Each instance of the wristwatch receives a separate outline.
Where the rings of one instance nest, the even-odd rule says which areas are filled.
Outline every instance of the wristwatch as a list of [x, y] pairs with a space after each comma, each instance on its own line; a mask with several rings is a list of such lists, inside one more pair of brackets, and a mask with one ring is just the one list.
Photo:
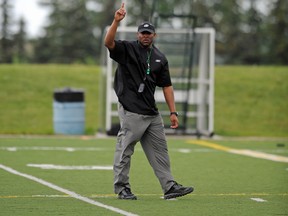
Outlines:
[[178, 112], [170, 112], [170, 116], [173, 115], [174, 115], [178, 116]]

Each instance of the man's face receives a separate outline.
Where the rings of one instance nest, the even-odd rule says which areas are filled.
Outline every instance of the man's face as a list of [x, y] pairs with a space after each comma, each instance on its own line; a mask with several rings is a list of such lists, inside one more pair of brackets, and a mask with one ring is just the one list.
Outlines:
[[151, 33], [147, 31], [143, 31], [145, 32], [138, 32], [137, 35], [138, 40], [141, 44], [141, 45], [145, 47], [149, 47], [153, 42], [155, 37], [156, 37], [156, 34], [155, 33]]

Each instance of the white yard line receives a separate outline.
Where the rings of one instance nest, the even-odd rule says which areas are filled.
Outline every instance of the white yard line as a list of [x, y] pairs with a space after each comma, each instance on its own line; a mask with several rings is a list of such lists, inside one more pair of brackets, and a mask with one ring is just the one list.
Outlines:
[[137, 215], [120, 209], [112, 206], [106, 205], [88, 198], [80, 195], [72, 191], [70, 191], [64, 188], [62, 188], [56, 185], [41, 179], [28, 174], [22, 173], [9, 167], [0, 164], [0, 168], [10, 173], [26, 178], [41, 184], [58, 191], [68, 195], [74, 198], [93, 205], [121, 214], [127, 216], [137, 216]]
[[71, 166], [63, 165], [45, 164], [27, 164], [28, 167], [32, 167], [44, 169], [48, 169], [63, 170], [113, 170], [113, 166], [98, 166], [94, 165], [88, 166]]
[[[114, 148], [110, 148], [90, 147], [59, 147], [39, 146], [29, 146], [31, 147], [25, 146], [13, 146], [7, 147], [9, 146], [3, 147], [5, 146], [1, 147], [0, 146], [0, 150], [5, 151], [13, 152], [20, 151], [64, 151], [68, 152], [83, 151], [113, 151], [114, 153]], [[216, 151], [212, 149], [202, 148], [197, 149], [181, 148], [170, 148], [169, 151], [184, 153], [184, 154], [194, 152], [207, 153], [212, 152], [216, 152]], [[140, 148], [136, 148], [135, 151], [142, 151], [142, 149]]]
[[107, 149], [105, 148], [87, 147], [57, 147], [39, 146], [34, 146], [28, 147], [22, 146], [20, 147], [12, 146], [10, 147], [0, 147], [0, 150], [4, 150], [13, 152], [14, 151], [26, 150], [29, 151], [65, 151], [69, 152], [80, 151], [107, 151]]

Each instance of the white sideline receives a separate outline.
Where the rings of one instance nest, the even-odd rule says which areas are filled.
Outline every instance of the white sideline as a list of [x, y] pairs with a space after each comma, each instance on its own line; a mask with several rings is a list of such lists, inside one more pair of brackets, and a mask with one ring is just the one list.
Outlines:
[[0, 168], [7, 171], [7, 172], [26, 178], [46, 186], [55, 190], [59, 191], [68, 195], [74, 198], [93, 205], [110, 210], [111, 211], [127, 216], [138, 216], [138, 215], [122, 210], [121, 209], [106, 205], [88, 198], [80, 195], [72, 191], [65, 189], [53, 184], [46, 181], [38, 178], [31, 175], [25, 174], [4, 165], [0, 164]]
[[48, 169], [63, 170], [113, 170], [113, 166], [98, 166], [94, 165], [88, 166], [66, 166], [62, 165], [46, 164], [27, 164], [28, 167], [32, 167], [44, 169]]

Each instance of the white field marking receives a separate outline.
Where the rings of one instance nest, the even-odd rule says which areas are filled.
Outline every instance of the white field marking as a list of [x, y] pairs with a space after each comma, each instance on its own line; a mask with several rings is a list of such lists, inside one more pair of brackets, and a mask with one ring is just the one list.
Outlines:
[[10, 199], [17, 198], [68, 198], [72, 196], [66, 195], [8, 195], [6, 196], [0, 196], [0, 198]]
[[[11, 151], [9, 152], [24, 151], [65, 151], [69, 152], [82, 151], [114, 151], [114, 148], [108, 149], [110, 148], [106, 148], [86, 147], [44, 147], [38, 146], [26, 147], [22, 147], [24, 146], [18, 147], [13, 146], [11, 147], [0, 147], [0, 150]], [[179, 148], [181, 149], [176, 148], [172, 148], [168, 150], [171, 151], [178, 152], [182, 153], [201, 152], [217, 152], [215, 151], [216, 150], [203, 148], [199, 149], [189, 149]], [[140, 148], [136, 148], [135, 151], [144, 151]]]
[[[0, 150], [11, 151], [11, 152], [18, 151], [30, 151], [28, 150], [37, 151], [65, 151], [69, 152], [82, 151], [107, 151], [109, 150], [114, 151], [114, 148], [110, 148], [90, 147], [45, 147], [40, 146], [24, 147], [23, 146], [19, 147], [11, 146], [13, 147], [0, 147]], [[196, 149], [182, 149], [172, 148], [168, 150], [171, 151], [183, 153], [199, 152], [203, 153], [216, 152], [215, 150], [211, 149], [206, 149], [202, 148]], [[262, 150], [260, 149], [257, 151], [269, 153], [267, 152], [274, 153], [288, 153], [288, 150], [284, 149], [278, 149], [272, 150], [264, 149]], [[142, 149], [136, 147], [135, 151], [142, 151]]]
[[65, 151], [69, 152], [80, 151], [105, 151], [108, 149], [104, 148], [86, 147], [46, 147], [35, 146], [31, 147], [0, 147], [0, 150], [13, 151], [25, 150], [44, 151]]
[[178, 149], [178, 152], [183, 153], [190, 153], [192, 151], [189, 149]]
[[187, 154], [187, 153], [191, 153], [194, 152], [192, 153], [198, 152], [199, 154], [199, 152], [203, 153], [212, 152], [216, 152], [215, 150], [207, 149], [202, 148], [204, 149], [190, 149], [180, 148], [178, 149], [169, 149], [169, 151], [171, 151]]
[[271, 154], [255, 151], [244, 149], [243, 150], [235, 149], [217, 144], [210, 142], [202, 140], [188, 140], [188, 143], [207, 147], [218, 150], [223, 151], [230, 153], [248, 156], [258, 158], [269, 160], [277, 162], [283, 162], [288, 163], [288, 157]]
[[249, 198], [252, 200], [258, 202], [266, 202], [268, 201], [261, 198]]
[[7, 172], [26, 178], [41, 184], [58, 191], [63, 193], [69, 195], [74, 198], [93, 205], [121, 214], [127, 216], [138, 216], [138, 215], [128, 212], [112, 206], [106, 205], [88, 198], [80, 195], [72, 191], [60, 187], [56, 185], [41, 179], [28, 174], [22, 173], [9, 167], [0, 164], [0, 168], [7, 171]]
[[[5, 199], [22, 198], [73, 198], [69, 195], [49, 195], [41, 194], [43, 195], [37, 194], [39, 195], [12, 195], [0, 196], [0, 199]], [[100, 194], [98, 195], [93, 195], [87, 196], [86, 194], [86, 197], [95, 198], [108, 198], [113, 197], [114, 199], [115, 195], [116, 194]]]
[[113, 166], [98, 166], [94, 165], [88, 166], [72, 166], [48, 164], [27, 164], [28, 167], [34, 167], [43, 169], [47, 169], [64, 170], [113, 170]]

